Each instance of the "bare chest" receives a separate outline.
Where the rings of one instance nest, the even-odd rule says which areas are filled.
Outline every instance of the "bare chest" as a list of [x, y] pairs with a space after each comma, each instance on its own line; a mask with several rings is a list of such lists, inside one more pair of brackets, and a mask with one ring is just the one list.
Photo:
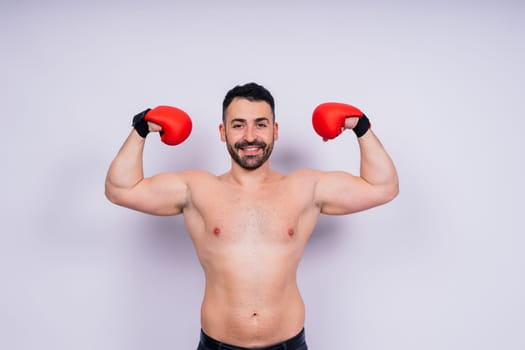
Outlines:
[[242, 231], [262, 234], [266, 232], [278, 231], [282, 231], [289, 227], [291, 229], [295, 226], [295, 222], [299, 214], [297, 204], [292, 201], [286, 201], [285, 197], [280, 195], [273, 198], [248, 198], [239, 197], [221, 201], [220, 206], [226, 209], [219, 215], [214, 217], [210, 216], [212, 220], [219, 223], [222, 227], [231, 229], [233, 231]]
[[231, 186], [226, 185], [216, 187], [211, 191], [200, 193], [192, 198], [198, 214], [197, 220], [201, 220], [202, 233], [207, 236], [211, 234], [217, 238], [229, 241], [244, 242], [250, 241], [258, 244], [266, 242], [272, 243], [289, 241], [308, 229], [302, 222], [307, 222], [304, 216], [314, 215], [313, 204], [308, 195], [293, 186], [282, 185], [268, 186], [256, 191], [243, 191]]

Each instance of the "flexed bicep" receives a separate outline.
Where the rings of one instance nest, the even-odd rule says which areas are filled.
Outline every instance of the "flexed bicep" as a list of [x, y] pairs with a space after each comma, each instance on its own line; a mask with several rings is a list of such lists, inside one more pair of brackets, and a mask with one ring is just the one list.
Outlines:
[[118, 205], [153, 215], [159, 215], [163, 216], [180, 214], [187, 203], [188, 199], [188, 185], [184, 173], [163, 173], [144, 179], [131, 188], [122, 189], [117, 192], [114, 198], [112, 198], [112, 202]]
[[381, 204], [381, 196], [377, 188], [367, 182], [362, 178], [343, 171], [333, 171], [331, 172], [325, 172], [321, 173], [316, 185], [315, 195], [316, 201], [320, 207], [321, 213], [331, 215], [344, 215], [368, 209]]
[[320, 174], [316, 192], [322, 213], [328, 214], [341, 215], [363, 210], [389, 202], [398, 194], [399, 188], [397, 174], [393, 162], [374, 132], [370, 129], [371, 125], [365, 114], [356, 107], [341, 103], [323, 103], [314, 110], [312, 120], [315, 131], [326, 141], [337, 137], [346, 129], [352, 129], [357, 137], [360, 149], [360, 175], [356, 176], [345, 172], [328, 172]]
[[168, 106], [159, 106], [152, 109], [147, 109], [133, 117], [133, 129], [112, 162], [108, 170], [105, 183], [105, 193], [108, 199], [115, 204], [154, 215], [173, 215], [181, 213], [187, 201], [188, 177], [187, 173], [168, 173], [156, 175], [148, 178], [144, 178], [142, 155], [147, 135], [151, 132], [159, 132], [163, 143], [173, 146], [184, 142], [191, 133], [192, 122], [188, 114], [179, 108]]

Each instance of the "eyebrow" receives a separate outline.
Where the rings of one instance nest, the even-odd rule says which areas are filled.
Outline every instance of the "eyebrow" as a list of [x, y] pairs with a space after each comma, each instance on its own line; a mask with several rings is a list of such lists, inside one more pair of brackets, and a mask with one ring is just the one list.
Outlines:
[[[240, 122], [242, 123], [246, 123], [247, 121], [246, 119], [242, 118], [233, 118], [230, 123]], [[259, 117], [255, 119], [255, 121], [256, 123], [264, 121], [270, 121], [270, 119], [266, 117]]]

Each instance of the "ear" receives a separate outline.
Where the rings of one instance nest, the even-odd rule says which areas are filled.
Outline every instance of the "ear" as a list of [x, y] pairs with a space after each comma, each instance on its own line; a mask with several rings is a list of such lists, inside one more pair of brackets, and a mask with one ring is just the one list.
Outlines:
[[223, 123], [222, 122], [219, 126], [220, 137], [221, 141], [226, 142], [226, 138], [225, 131], [226, 133], [225, 127]]
[[274, 123], [273, 129], [275, 130], [273, 130], [274, 136], [274, 140], [278, 140], [278, 127], [279, 127], [278, 123]]

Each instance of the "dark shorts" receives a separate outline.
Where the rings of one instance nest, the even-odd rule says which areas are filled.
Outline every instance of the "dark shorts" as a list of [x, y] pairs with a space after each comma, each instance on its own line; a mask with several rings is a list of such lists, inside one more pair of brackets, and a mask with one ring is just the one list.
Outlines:
[[300, 333], [293, 337], [287, 340], [280, 343], [265, 347], [259, 348], [248, 348], [240, 347], [223, 343], [212, 338], [207, 335], [201, 330], [200, 341], [197, 350], [265, 350], [308, 350], [305, 339], [305, 333], [303, 328]]

